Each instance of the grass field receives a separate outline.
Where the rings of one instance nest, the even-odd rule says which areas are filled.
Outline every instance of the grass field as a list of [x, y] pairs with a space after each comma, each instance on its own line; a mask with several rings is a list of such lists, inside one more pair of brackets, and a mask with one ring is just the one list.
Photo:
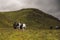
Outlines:
[[16, 29], [8, 28], [1, 28], [0, 31], [0, 40], [60, 40], [60, 30], [50, 30], [46, 29], [45, 31], [45, 29], [41, 30], [43, 29], [25, 29], [24, 31]]
[[[53, 16], [43, 12], [40, 10], [32, 8], [27, 8], [29, 9], [24, 9], [16, 11], [10, 12], [0, 12], [0, 40], [60, 40], [60, 30], [56, 30], [56, 27], [57, 25], [60, 26], [60, 20], [59, 20]], [[24, 31], [16, 29], [11, 28], [13, 27], [13, 23], [15, 22], [18, 22], [25, 23], [27, 27], [26, 28]], [[50, 28], [52, 25], [53, 29], [51, 31]]]

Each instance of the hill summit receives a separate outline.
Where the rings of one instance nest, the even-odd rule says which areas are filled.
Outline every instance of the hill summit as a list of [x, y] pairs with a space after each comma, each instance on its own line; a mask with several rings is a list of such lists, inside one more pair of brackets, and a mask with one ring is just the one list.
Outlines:
[[27, 9], [22, 9], [17, 11], [9, 12], [0, 12], [0, 27], [5, 28], [10, 28], [14, 26], [12, 26], [15, 21], [17, 22], [26, 23], [27, 24], [27, 28], [38, 28], [38, 29], [42, 28], [46, 29], [44, 28], [49, 28], [51, 26], [56, 27], [54, 26], [59, 25], [60, 27], [60, 21], [56, 18], [51, 15], [49, 15], [40, 10], [33, 8], [25, 8]]

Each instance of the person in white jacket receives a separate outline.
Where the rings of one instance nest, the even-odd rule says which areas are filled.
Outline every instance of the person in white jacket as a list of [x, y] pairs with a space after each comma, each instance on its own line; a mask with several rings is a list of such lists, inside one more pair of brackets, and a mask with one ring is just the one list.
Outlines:
[[23, 31], [26, 27], [26, 24], [24, 22], [22, 27]]
[[20, 22], [17, 24], [20, 24], [16, 27], [19, 29], [20, 29], [21, 23]]

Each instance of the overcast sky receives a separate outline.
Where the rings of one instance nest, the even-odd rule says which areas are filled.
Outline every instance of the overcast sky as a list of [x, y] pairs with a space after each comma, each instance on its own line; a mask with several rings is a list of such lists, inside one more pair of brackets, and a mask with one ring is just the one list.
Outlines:
[[24, 8], [35, 8], [39, 9], [43, 11], [56, 17], [60, 19], [60, 0], [0, 0], [0, 11], [9, 11], [18, 10]]

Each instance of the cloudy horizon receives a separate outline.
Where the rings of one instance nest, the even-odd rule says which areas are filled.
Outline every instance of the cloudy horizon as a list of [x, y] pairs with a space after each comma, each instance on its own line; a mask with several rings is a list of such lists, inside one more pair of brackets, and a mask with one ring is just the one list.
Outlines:
[[60, 0], [0, 0], [0, 12], [10, 11], [14, 11], [19, 10], [25, 8], [36, 8], [41, 10], [45, 12], [58, 18], [59, 20], [60, 18]]

